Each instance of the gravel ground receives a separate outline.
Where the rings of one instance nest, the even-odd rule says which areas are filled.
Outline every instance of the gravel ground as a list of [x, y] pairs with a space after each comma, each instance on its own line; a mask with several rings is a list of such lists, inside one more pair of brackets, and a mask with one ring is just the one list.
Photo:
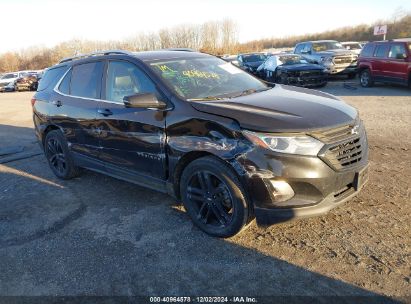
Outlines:
[[0, 151], [6, 147], [24, 147], [24, 151], [17, 153], [22, 159], [4, 163], [5, 155], [0, 157], [0, 295], [126, 295], [231, 295], [266, 296], [281, 295], [316, 296], [320, 295], [367, 296], [380, 295], [411, 301], [411, 248], [410, 225], [411, 204], [410, 193], [411, 169], [411, 90], [399, 87], [358, 88], [353, 82], [344, 84], [340, 81], [331, 83], [322, 90], [341, 96], [345, 101], [359, 109], [367, 129], [370, 146], [370, 181], [359, 196], [324, 216], [279, 224], [265, 229], [257, 227], [254, 223], [244, 232], [230, 239], [222, 240], [209, 237], [194, 227], [177, 202], [165, 195], [101, 175], [85, 171], [81, 177], [70, 181], [57, 180], [52, 174], [34, 142], [30, 103], [31, 93], [0, 93]]

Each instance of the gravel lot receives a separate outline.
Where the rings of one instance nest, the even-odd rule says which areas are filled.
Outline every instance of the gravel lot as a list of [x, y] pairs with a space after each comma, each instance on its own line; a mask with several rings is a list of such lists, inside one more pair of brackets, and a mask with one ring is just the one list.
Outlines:
[[399, 87], [378, 87], [367, 89], [337, 81], [330, 84], [323, 90], [340, 96], [348, 103], [358, 108], [367, 128], [370, 146], [370, 181], [359, 196], [324, 216], [285, 223], [262, 229], [253, 224], [244, 232], [230, 239], [222, 240], [209, 237], [194, 227], [177, 202], [168, 196], [108, 177], [87, 171], [79, 178], [69, 181], [55, 179], [35, 141], [31, 117], [30, 100], [32, 93], [0, 93], [0, 151], [6, 147], [25, 150], [13, 155], [23, 159], [10, 161], [10, 156], [0, 156], [0, 206], [0, 295], [177, 295], [233, 295], [256, 296], [291, 295], [382, 295], [411, 301], [411, 239], [410, 227], [411, 201], [410, 194], [411, 172], [411, 90]]

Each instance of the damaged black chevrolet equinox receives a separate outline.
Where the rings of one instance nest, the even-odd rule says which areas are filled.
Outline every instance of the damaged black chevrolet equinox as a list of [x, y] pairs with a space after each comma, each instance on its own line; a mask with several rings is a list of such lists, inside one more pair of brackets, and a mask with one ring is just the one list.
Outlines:
[[189, 216], [200, 229], [213, 236], [228, 237], [237, 233], [255, 218], [260, 225], [267, 225], [295, 218], [322, 214], [356, 195], [367, 181], [368, 146], [365, 129], [355, 109], [333, 96], [322, 92], [289, 86], [265, 83], [238, 68], [211, 55], [188, 51], [169, 50], [133, 53], [124, 51], [108, 51], [65, 59], [47, 70], [32, 101], [36, 133], [52, 171], [60, 178], [69, 179], [78, 175], [82, 167], [170, 194], [182, 201]]

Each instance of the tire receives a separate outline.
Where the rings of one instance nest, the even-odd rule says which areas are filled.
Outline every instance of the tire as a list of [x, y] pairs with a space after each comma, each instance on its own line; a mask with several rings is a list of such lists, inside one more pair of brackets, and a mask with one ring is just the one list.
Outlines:
[[50, 167], [53, 172], [58, 178], [66, 180], [71, 179], [79, 175], [80, 171], [78, 167], [74, 163], [72, 156], [68, 148], [67, 142], [64, 137], [61, 131], [57, 130], [51, 130], [46, 136], [44, 144], [44, 152]]
[[360, 83], [362, 87], [369, 87], [373, 86], [374, 82], [373, 82], [371, 74], [369, 70], [370, 69], [365, 69], [360, 72], [359, 77]]
[[252, 213], [243, 188], [237, 176], [229, 166], [216, 158], [207, 156], [196, 160], [189, 164], [184, 170], [180, 180], [180, 191], [185, 208], [195, 225], [209, 235], [224, 238], [233, 236], [242, 230], [249, 222]]

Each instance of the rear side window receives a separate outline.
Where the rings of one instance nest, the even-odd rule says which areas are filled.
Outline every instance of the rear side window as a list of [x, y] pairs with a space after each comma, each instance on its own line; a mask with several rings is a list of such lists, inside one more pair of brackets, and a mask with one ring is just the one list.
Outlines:
[[392, 45], [389, 52], [389, 56], [387, 57], [397, 59], [399, 55], [401, 58], [405, 58], [406, 56], [406, 50], [404, 45], [402, 44], [396, 44]]
[[59, 86], [58, 90], [62, 93], [68, 95], [70, 94], [70, 89], [71, 75], [72, 71], [70, 70], [63, 79]]
[[62, 66], [55, 68], [46, 70], [44, 74], [39, 83], [38, 90], [36, 91], [42, 91], [48, 88], [49, 87], [53, 88], [61, 78], [66, 71], [67, 70], [67, 66]]
[[361, 52], [361, 56], [366, 57], [372, 57], [374, 48], [374, 45], [372, 44], [367, 44], [367, 46], [366, 44]]
[[78, 65], [73, 67], [71, 77], [70, 95], [81, 97], [97, 99], [101, 98], [100, 97], [102, 76], [103, 66], [103, 62], [92, 62]]
[[389, 45], [387, 44], [382, 44], [377, 46], [375, 51], [374, 53], [374, 57], [381, 58], [382, 58], [386, 57], [389, 49]]

